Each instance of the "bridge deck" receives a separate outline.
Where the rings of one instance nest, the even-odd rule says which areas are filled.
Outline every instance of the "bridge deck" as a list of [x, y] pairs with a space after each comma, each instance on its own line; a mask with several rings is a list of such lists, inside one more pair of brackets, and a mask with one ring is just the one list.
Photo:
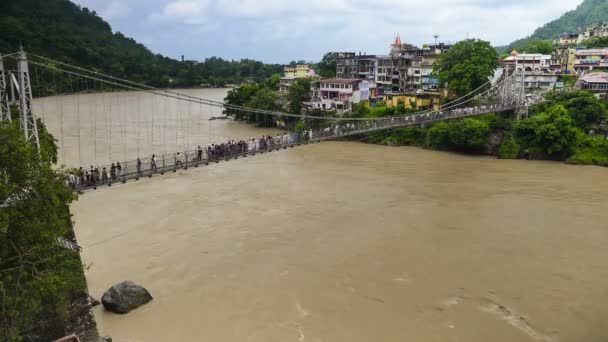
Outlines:
[[114, 179], [110, 178], [102, 181], [96, 180], [83, 184], [73, 179], [69, 184], [75, 191], [83, 191], [94, 190], [100, 187], [111, 186], [147, 177], [151, 177], [190, 168], [196, 168], [214, 163], [253, 156], [283, 149], [347, 137], [412, 126], [427, 124], [442, 121], [475, 116], [518, 109], [521, 105], [515, 104], [483, 106], [442, 111], [387, 118], [373, 121], [358, 121], [344, 125], [338, 125], [313, 132], [312, 137], [291, 133], [290, 138], [291, 143], [285, 144], [272, 144], [268, 148], [232, 154], [220, 159], [209, 158], [204, 151], [200, 157], [197, 151], [189, 151], [159, 156], [158, 160], [153, 163], [149, 157], [135, 161], [125, 162], [120, 173]]

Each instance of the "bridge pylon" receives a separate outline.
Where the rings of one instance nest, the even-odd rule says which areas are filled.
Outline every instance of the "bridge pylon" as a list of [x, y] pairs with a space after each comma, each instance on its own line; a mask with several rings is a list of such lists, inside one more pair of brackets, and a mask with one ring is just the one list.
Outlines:
[[21, 48], [17, 60], [17, 71], [19, 87], [18, 91], [19, 95], [20, 122], [22, 131], [25, 137], [26, 141], [30, 142], [36, 145], [37, 148], [40, 149], [40, 145], [38, 132], [37, 121], [32, 109], [33, 103], [33, 99], [28, 62], [26, 53]]
[[[7, 84], [7, 76], [10, 77], [6, 70], [4, 69], [4, 65], [1, 53], [0, 56], [0, 121], [11, 121], [11, 114], [9, 102], [9, 84]], [[9, 83], [10, 79], [9, 77]]]

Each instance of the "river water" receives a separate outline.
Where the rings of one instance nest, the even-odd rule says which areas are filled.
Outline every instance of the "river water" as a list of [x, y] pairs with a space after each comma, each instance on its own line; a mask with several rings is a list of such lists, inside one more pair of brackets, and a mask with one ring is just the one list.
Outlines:
[[[209, 118], [223, 116], [222, 109], [144, 92], [111, 92], [109, 93], [85, 94], [40, 98], [34, 100], [34, 112], [42, 119], [58, 141], [60, 162], [70, 167], [108, 165], [112, 162], [122, 162], [160, 154], [195, 149], [197, 145], [224, 142], [230, 139], [244, 139], [272, 132], [272, 130], [255, 129], [250, 126], [228, 120], [219, 120], [209, 121]], [[200, 97], [216, 101], [223, 101], [228, 89], [187, 89], [178, 91], [183, 94]]]
[[[129, 279], [148, 288], [155, 300], [126, 315], [113, 315], [98, 307], [94, 310], [101, 333], [111, 335], [115, 341], [350, 341], [464, 341], [469, 342], [556, 341], [607, 341], [605, 322], [608, 315], [608, 172], [606, 168], [572, 166], [548, 162], [506, 161], [406, 148], [395, 148], [344, 142], [326, 142], [189, 170], [84, 194], [73, 207], [79, 243], [84, 246], [83, 259], [90, 266], [87, 276], [91, 294], [98, 298], [113, 284]], [[252, 127], [235, 123], [225, 123], [227, 129], [216, 134], [257, 133]]]

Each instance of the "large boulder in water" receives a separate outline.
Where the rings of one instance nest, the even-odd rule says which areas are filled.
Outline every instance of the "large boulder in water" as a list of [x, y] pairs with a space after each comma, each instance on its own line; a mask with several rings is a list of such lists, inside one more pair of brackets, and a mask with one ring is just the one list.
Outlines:
[[153, 298], [146, 289], [130, 281], [126, 281], [124, 282], [113, 286], [103, 294], [101, 301], [105, 309], [114, 313], [125, 314], [151, 301]]

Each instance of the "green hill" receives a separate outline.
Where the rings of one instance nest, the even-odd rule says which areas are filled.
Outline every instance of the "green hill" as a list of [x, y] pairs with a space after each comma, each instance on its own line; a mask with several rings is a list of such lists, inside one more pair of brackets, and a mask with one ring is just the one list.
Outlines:
[[582, 28], [608, 20], [608, 1], [604, 0], [586, 0], [574, 10], [565, 13], [560, 18], [550, 22], [539, 28], [530, 36], [516, 41], [508, 46], [499, 48], [503, 52], [508, 51], [514, 48], [527, 45], [530, 41], [545, 40], [556, 40], [562, 32], [577, 32]]
[[113, 32], [109, 24], [92, 11], [81, 7], [67, 0], [2, 0], [0, 4], [0, 52], [6, 54], [18, 50], [21, 43], [26, 51], [88, 68], [93, 68], [103, 72], [156, 86], [195, 86], [205, 83], [220, 85], [224, 83], [239, 83], [246, 79], [262, 80], [282, 70], [279, 65], [268, 65], [251, 60], [229, 61], [214, 57], [199, 63], [192, 61], [182, 62], [153, 53], [143, 45], [119, 32]]

